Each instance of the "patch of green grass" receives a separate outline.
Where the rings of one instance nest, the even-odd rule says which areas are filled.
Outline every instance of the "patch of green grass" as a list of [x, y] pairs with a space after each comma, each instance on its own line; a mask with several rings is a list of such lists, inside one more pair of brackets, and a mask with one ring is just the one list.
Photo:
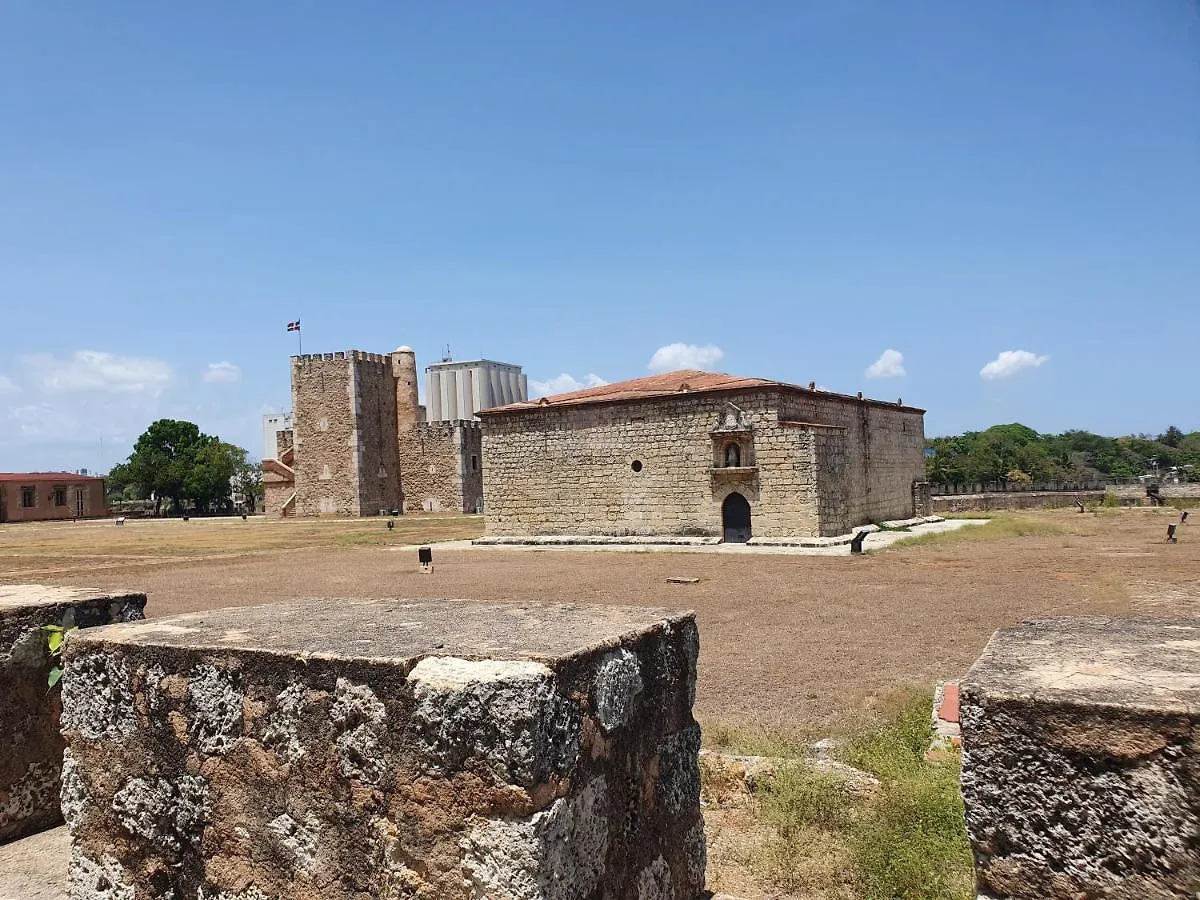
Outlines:
[[[997, 516], [991, 513], [988, 523], [981, 525], [967, 525], [951, 531], [921, 534], [899, 539], [890, 545], [886, 550], [923, 545], [999, 540], [1069, 533], [1061, 524], [1039, 518], [1015, 516]], [[965, 516], [965, 518], [977, 518], [980, 516]]]
[[805, 763], [798, 761], [781, 767], [770, 777], [762, 780], [762, 786], [756, 789], [762, 818], [783, 840], [792, 840], [801, 835], [806, 828], [813, 827], [829, 830], [836, 830], [846, 827], [850, 821], [850, 809], [842, 781], [834, 776], [818, 772]]
[[760, 821], [767, 833], [752, 853], [749, 863], [758, 878], [775, 889], [808, 895], [817, 890], [824, 896], [853, 896], [853, 877], [849, 843], [846, 838], [855, 810], [841, 781], [835, 777], [817, 772], [802, 761], [779, 768], [775, 774], [757, 784], [755, 789]]
[[877, 776], [881, 787], [872, 797], [853, 794], [839, 777], [819, 772], [801, 760], [782, 765], [770, 776], [756, 781], [754, 791], [759, 821], [766, 831], [751, 860], [756, 875], [773, 889], [829, 897], [852, 897], [861, 900], [968, 900], [974, 896], [973, 862], [966, 834], [957, 765], [926, 762], [924, 755], [930, 740], [931, 701], [925, 690], [900, 691], [889, 703], [891, 711], [882, 721], [863, 728], [845, 743], [838, 755], [842, 761]]
[[927, 765], [909, 775], [885, 784], [880, 796], [855, 823], [850, 838], [851, 856], [864, 900], [963, 900], [974, 896], [974, 877], [972, 857], [964, 826], [963, 806], [956, 768], [940, 768]]
[[883, 723], [861, 732], [846, 743], [839, 754], [844, 762], [884, 779], [893, 780], [911, 775], [925, 766], [924, 754], [930, 742], [932, 701], [916, 688], [910, 688], [899, 692], [887, 701], [892, 710]]
[[957, 765], [931, 764], [923, 758], [931, 737], [931, 700], [921, 692], [911, 689], [898, 695], [898, 709], [886, 722], [853, 738], [840, 754], [847, 763], [877, 776], [883, 786], [878, 796], [855, 820], [849, 835], [851, 855], [864, 900], [951, 900], [973, 896], [973, 863], [966, 835]]

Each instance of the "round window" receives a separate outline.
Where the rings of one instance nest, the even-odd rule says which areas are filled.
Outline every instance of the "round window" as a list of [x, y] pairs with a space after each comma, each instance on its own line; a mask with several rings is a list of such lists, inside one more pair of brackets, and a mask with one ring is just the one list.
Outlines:
[[631, 467], [634, 472], [639, 472], [642, 470], [643, 466], [642, 462], [639, 460], [635, 460], [631, 463]]

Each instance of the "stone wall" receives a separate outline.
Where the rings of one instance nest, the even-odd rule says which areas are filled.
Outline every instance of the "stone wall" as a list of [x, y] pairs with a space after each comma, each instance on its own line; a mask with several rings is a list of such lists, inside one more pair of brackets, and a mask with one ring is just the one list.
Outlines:
[[[798, 400], [790, 393], [769, 389], [720, 393], [681, 394], [660, 399], [546, 408], [483, 415], [484, 486], [488, 535], [569, 534], [722, 534], [721, 507], [726, 496], [737, 490], [750, 502], [755, 536], [811, 536], [842, 533], [872, 518], [897, 519], [912, 515], [912, 481], [923, 474], [923, 432], [921, 412], [846, 399], [819, 397]], [[714, 466], [714, 442], [727, 440], [713, 432], [731, 404], [743, 415], [749, 429], [744, 457], [755, 464], [726, 471]]]
[[[1145, 485], [1111, 485], [1106, 488], [1106, 492], [1112, 494], [1124, 505], [1151, 505], [1152, 501], [1148, 498]], [[1200, 501], [1200, 483], [1193, 482], [1181, 484], [1159, 484], [1159, 496], [1164, 500], [1195, 500]]]
[[851, 529], [846, 431], [843, 427], [822, 427], [812, 426], [806, 429], [812, 437], [816, 463], [816, 488], [821, 535], [836, 535], [848, 533]]
[[264, 475], [264, 512], [267, 517], [278, 518], [291, 514], [283, 508], [289, 499], [296, 493], [294, 483], [269, 481]]
[[956, 513], [995, 510], [1012, 510], [1072, 508], [1078, 500], [1088, 504], [1100, 502], [1104, 495], [1103, 491], [1083, 491], [1079, 492], [1002, 492], [956, 495], [935, 495], [930, 498], [930, 507], [933, 514]]
[[872, 521], [897, 520], [912, 516], [912, 482], [925, 480], [923, 414], [912, 409], [869, 400], [858, 401], [816, 391], [791, 391], [780, 395], [779, 419], [843, 427], [845, 436], [846, 516], [850, 527]]
[[466, 421], [422, 423], [399, 432], [399, 453], [404, 506], [407, 511], [427, 511], [478, 512], [482, 496], [482, 455], [480, 426], [477, 422]]
[[238, 608], [159, 620], [148, 627], [114, 626], [70, 644], [64, 681], [63, 725], [68, 744], [62, 804], [71, 831], [73, 896], [93, 900], [214, 900], [343, 900], [419, 898], [458, 900], [600, 900], [698, 897], [704, 884], [705, 840], [699, 805], [699, 730], [692, 716], [699, 642], [692, 614], [636, 608], [398, 600], [336, 600]]
[[48, 676], [52, 663], [42, 626], [85, 627], [142, 618], [146, 595], [121, 591], [105, 592], [37, 585], [0, 585], [0, 729], [4, 746], [0, 754], [0, 843], [57, 825], [63, 820], [59, 802], [60, 778], [64, 744], [59, 729], [61, 705], [58, 688], [48, 689]]
[[959, 687], [963, 754], [962, 785], [981, 898], [1110, 898], [1117, 900], [1149, 900], [1200, 896], [1200, 748], [1196, 740], [1200, 717], [1200, 622], [1141, 618], [1076, 617], [1033, 621], [997, 632]]
[[393, 439], [396, 417], [396, 390], [389, 357], [356, 351], [292, 357], [293, 421], [297, 502], [297, 516], [336, 515], [375, 515], [381, 510], [400, 506], [397, 446]]

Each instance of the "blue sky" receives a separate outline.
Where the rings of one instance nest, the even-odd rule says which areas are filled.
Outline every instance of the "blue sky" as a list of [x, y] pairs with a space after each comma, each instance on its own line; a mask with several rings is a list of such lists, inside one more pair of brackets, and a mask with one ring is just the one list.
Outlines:
[[1108, 433], [1200, 428], [1197, 398], [1200, 321], [1200, 17], [1195, 0], [1012, 0], [991, 4], [873, 0], [713, 3], [72, 3], [17, 0], [0, 9], [0, 471], [109, 466], [155, 416], [183, 417], [259, 453], [260, 413], [288, 406], [288, 320], [302, 317], [306, 351], [415, 347], [423, 367], [448, 343], [457, 359], [482, 356], [523, 364], [531, 381], [547, 386], [647, 375], [652, 356], [672, 362], [894, 398], [925, 407], [930, 436], [1018, 420], [1045, 432], [1077, 427]]

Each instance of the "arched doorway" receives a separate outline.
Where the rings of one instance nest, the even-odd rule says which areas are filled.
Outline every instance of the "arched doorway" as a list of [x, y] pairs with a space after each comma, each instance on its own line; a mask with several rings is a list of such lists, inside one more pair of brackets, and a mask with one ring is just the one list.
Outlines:
[[749, 503], [742, 494], [735, 492], [728, 495], [722, 503], [722, 515], [724, 538], [725, 543], [743, 543], [749, 540], [751, 536], [751, 511]]

